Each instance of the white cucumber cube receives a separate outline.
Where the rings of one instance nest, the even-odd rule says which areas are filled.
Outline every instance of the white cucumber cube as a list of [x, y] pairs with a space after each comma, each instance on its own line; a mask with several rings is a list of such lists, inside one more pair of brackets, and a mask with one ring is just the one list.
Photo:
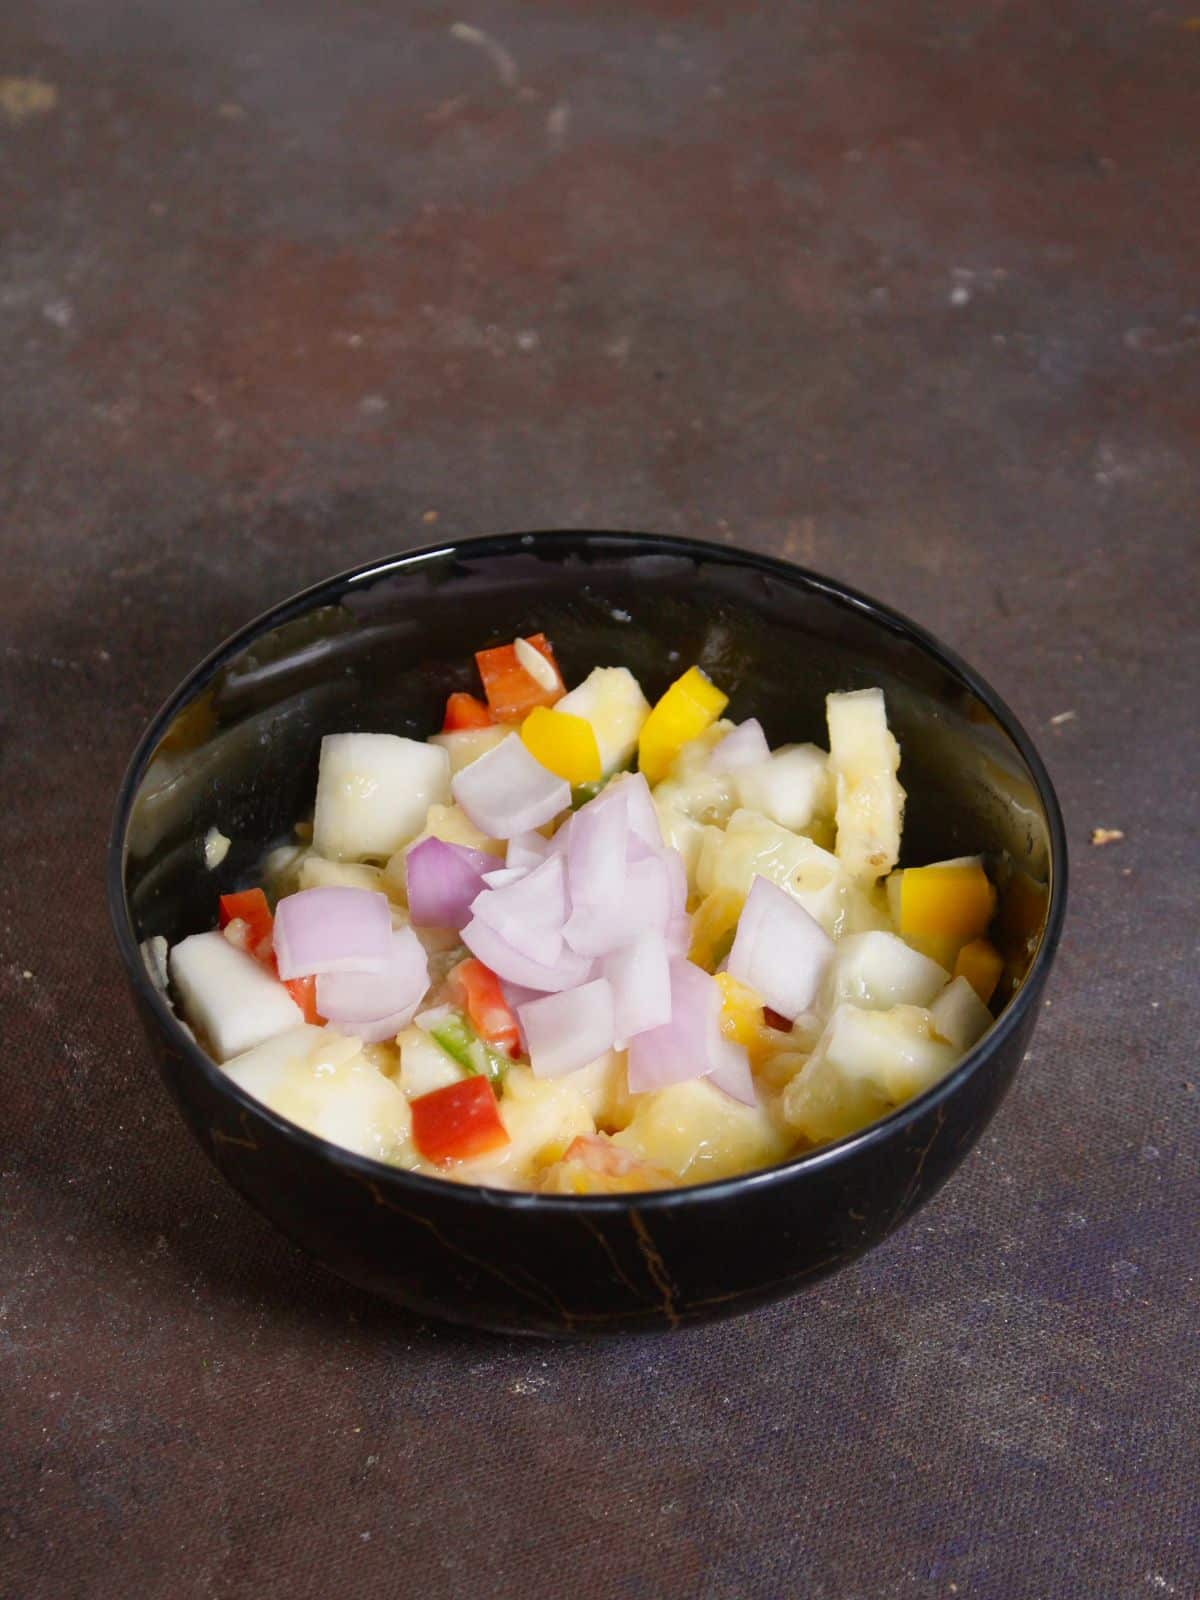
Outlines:
[[224, 1070], [231, 1079], [274, 1112], [314, 1134], [351, 1151], [383, 1161], [411, 1160], [409, 1142], [411, 1119], [407, 1101], [396, 1084], [382, 1074], [363, 1052], [361, 1041], [330, 1028], [303, 1025], [269, 1041], [225, 1064]]
[[603, 772], [606, 776], [626, 765], [636, 751], [639, 734], [649, 714], [650, 707], [635, 676], [625, 667], [597, 667], [585, 680], [556, 703], [555, 710], [583, 718], [590, 724], [596, 737]]
[[895, 866], [899, 853], [905, 794], [896, 777], [900, 760], [899, 748], [888, 727], [883, 693], [878, 688], [828, 695], [826, 703], [830, 743], [829, 765], [836, 784], [836, 853], [851, 878], [871, 884]]
[[222, 933], [214, 931], [188, 936], [170, 951], [169, 972], [188, 1022], [206, 1039], [218, 1061], [223, 1062], [304, 1021], [303, 1014], [284, 985], [255, 958], [234, 946]]
[[963, 1052], [972, 1047], [992, 1025], [992, 1014], [965, 977], [959, 976], [948, 984], [932, 1003], [930, 1010], [935, 1032]]
[[826, 753], [813, 744], [783, 747], [763, 761], [738, 771], [732, 776], [739, 806], [766, 816], [783, 827], [797, 831], [808, 828], [816, 815], [833, 813], [833, 787]]
[[866, 931], [845, 936], [837, 945], [833, 963], [827, 982], [827, 995], [830, 1007], [846, 1001], [868, 1010], [887, 1010], [896, 1005], [928, 1006], [949, 981], [949, 975], [940, 965], [913, 949], [900, 937], [886, 931]]
[[322, 742], [315, 811], [313, 844], [316, 854], [329, 860], [386, 859], [421, 831], [430, 805], [449, 800], [450, 759], [442, 747], [389, 734], [353, 733], [326, 736]]
[[845, 1003], [836, 1009], [811, 1056], [783, 1092], [782, 1113], [793, 1128], [816, 1143], [846, 1136], [887, 1114], [942, 1079], [960, 1059], [961, 1051], [934, 1035], [929, 1012], [904, 1005], [885, 1011], [868, 1011]]

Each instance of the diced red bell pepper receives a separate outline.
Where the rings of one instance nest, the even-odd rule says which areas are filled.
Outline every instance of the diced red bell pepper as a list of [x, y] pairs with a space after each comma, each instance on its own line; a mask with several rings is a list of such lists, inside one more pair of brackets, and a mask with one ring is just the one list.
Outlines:
[[246, 924], [246, 950], [265, 962], [272, 951], [273, 918], [264, 892], [260, 887], [248, 890], [221, 896], [219, 904], [219, 925], [223, 930], [231, 921], [238, 920]]
[[455, 692], [448, 696], [442, 732], [452, 732], [485, 727], [493, 725], [493, 718], [487, 706], [475, 696], [464, 692]]
[[411, 1103], [413, 1139], [417, 1149], [425, 1158], [440, 1165], [496, 1151], [507, 1145], [510, 1139], [499, 1114], [498, 1103], [491, 1082], [483, 1075], [466, 1078], [414, 1099]]
[[[219, 926], [224, 930], [232, 921], [241, 921], [246, 927], [246, 950], [277, 977], [278, 971], [273, 946], [273, 918], [264, 892], [260, 887], [219, 897]], [[324, 1022], [316, 1008], [316, 976], [309, 975], [285, 981], [285, 986], [309, 1023], [320, 1024]]]
[[520, 722], [530, 711], [539, 706], [549, 706], [562, 697], [565, 687], [551, 647], [543, 634], [537, 633], [524, 641], [538, 651], [553, 669], [556, 682], [553, 687], [547, 687], [537, 681], [520, 663], [517, 657], [515, 643], [478, 652], [475, 657], [491, 713], [495, 721], [503, 723]]
[[318, 1012], [316, 1002], [316, 975], [308, 975], [288, 980], [284, 980], [284, 984], [292, 998], [303, 1013], [305, 1022], [322, 1026], [325, 1020]]
[[520, 1055], [520, 1035], [517, 1019], [505, 1000], [498, 976], [477, 959], [469, 958], [455, 966], [450, 975], [462, 988], [469, 1020], [477, 1033], [489, 1043], [503, 1050], [514, 1060]]

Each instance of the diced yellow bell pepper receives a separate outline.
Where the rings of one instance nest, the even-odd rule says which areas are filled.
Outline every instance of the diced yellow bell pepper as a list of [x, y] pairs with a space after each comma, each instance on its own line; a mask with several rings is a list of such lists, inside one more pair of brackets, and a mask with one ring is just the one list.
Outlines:
[[522, 742], [540, 764], [573, 786], [599, 781], [603, 773], [595, 734], [589, 722], [583, 718], [542, 706], [536, 708], [525, 718], [520, 731]]
[[666, 776], [683, 746], [697, 737], [719, 717], [729, 700], [698, 667], [693, 666], [670, 686], [651, 711], [641, 730], [639, 741], [639, 767], [650, 784], [656, 784]]
[[721, 1030], [725, 1037], [749, 1049], [757, 1045], [762, 1024], [763, 1010], [761, 998], [751, 989], [726, 973], [717, 974], [716, 981], [722, 993]]
[[947, 971], [952, 973], [962, 941], [954, 936], [909, 934], [904, 936], [907, 943]]
[[774, 1054], [778, 1053], [787, 1038], [766, 1024], [761, 996], [726, 973], [719, 973], [716, 978], [723, 1000], [720, 1024], [724, 1037], [746, 1049], [752, 1065], [758, 1069]]
[[951, 941], [956, 947], [984, 934], [995, 911], [996, 893], [982, 866], [972, 864], [961, 866], [937, 866], [905, 869], [901, 880], [900, 899], [900, 932], [903, 936]]
[[954, 977], [965, 977], [985, 1005], [990, 1001], [1004, 968], [1004, 960], [1000, 953], [990, 941], [981, 938], [965, 944], [958, 953], [953, 972]]
[[715, 889], [700, 904], [693, 915], [691, 938], [688, 959], [705, 971], [712, 972], [727, 953], [744, 904], [744, 897], [733, 889]]

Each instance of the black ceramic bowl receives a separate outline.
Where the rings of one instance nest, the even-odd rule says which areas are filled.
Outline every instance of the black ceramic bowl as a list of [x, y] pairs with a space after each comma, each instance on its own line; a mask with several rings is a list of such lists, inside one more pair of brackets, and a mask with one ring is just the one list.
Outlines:
[[[277, 607], [214, 652], [178, 689], [141, 739], [118, 798], [107, 873], [111, 911], [128, 978], [165, 1081], [195, 1135], [230, 1182], [291, 1239], [338, 1275], [420, 1312], [498, 1330], [555, 1335], [678, 1327], [785, 1295], [859, 1256], [926, 1202], [958, 1164], [991, 1118], [1022, 1060], [1063, 921], [1067, 858], [1060, 811], [1042, 763], [1013, 715], [972, 671], [912, 623], [849, 590], [775, 560], [702, 543], [631, 534], [548, 533], [485, 539], [394, 558], [335, 578]], [[414, 1176], [345, 1152], [287, 1123], [231, 1084], [183, 1030], [148, 977], [138, 944], [154, 934], [172, 941], [214, 924], [217, 895], [251, 881], [261, 855], [311, 806], [320, 740], [330, 730], [392, 730], [420, 737], [437, 727], [448, 690], [471, 687], [473, 649], [541, 629], [551, 636], [569, 682], [598, 664], [628, 664], [653, 699], [686, 664], [699, 661], [731, 695], [731, 717], [759, 716], [772, 743], [823, 739], [825, 692], [881, 684], [901, 747], [908, 800], [904, 859], [917, 862], [979, 851], [1006, 856], [1051, 887], [1036, 913], [1041, 935], [1024, 981], [990, 1033], [943, 1083], [863, 1132], [767, 1171], [683, 1190], [626, 1197], [562, 1197], [503, 1192]], [[205, 870], [202, 838], [213, 823], [234, 841], [220, 869]]]

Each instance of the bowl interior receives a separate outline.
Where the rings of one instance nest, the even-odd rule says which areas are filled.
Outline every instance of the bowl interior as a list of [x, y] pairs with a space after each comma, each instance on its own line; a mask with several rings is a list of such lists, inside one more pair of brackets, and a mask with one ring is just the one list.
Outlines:
[[[1018, 728], [995, 697], [957, 662], [904, 620], [794, 568], [716, 547], [630, 535], [563, 534], [500, 538], [406, 557], [333, 581], [283, 606], [218, 650], [168, 705], [135, 758], [127, 783], [123, 836], [125, 897], [135, 939], [164, 934], [171, 942], [214, 923], [218, 895], [249, 882], [266, 847], [290, 838], [292, 825], [312, 807], [320, 739], [331, 731], [391, 731], [422, 738], [438, 728], [448, 692], [475, 688], [473, 651], [539, 630], [550, 636], [569, 684], [597, 665], [628, 665], [652, 700], [688, 665], [697, 661], [730, 695], [729, 717], [759, 716], [772, 745], [810, 740], [826, 744], [824, 698], [828, 691], [881, 685], [902, 751], [901, 778], [908, 793], [903, 861], [914, 863], [982, 851], [1009, 860], [1041, 883], [1049, 878], [1052, 798]], [[205, 869], [203, 842], [210, 825], [231, 838], [231, 850], [216, 872]], [[1035, 905], [1035, 921], [1045, 920], [1045, 895]]]

